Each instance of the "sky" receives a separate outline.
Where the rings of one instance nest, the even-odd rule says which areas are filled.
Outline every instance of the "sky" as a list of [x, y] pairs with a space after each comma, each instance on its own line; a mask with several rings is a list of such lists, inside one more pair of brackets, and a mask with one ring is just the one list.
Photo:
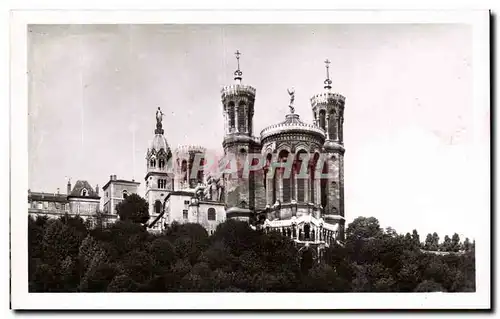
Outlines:
[[67, 178], [88, 180], [92, 185], [104, 185], [114, 173], [119, 179], [133, 179], [143, 182], [146, 170], [146, 151], [154, 135], [156, 109], [160, 106], [165, 114], [163, 124], [167, 141], [172, 148], [184, 144], [201, 145], [221, 153], [224, 130], [220, 88], [231, 83], [236, 66], [235, 51], [240, 50], [243, 82], [256, 88], [254, 131], [259, 132], [267, 126], [282, 121], [288, 110], [288, 88], [295, 87], [295, 110], [305, 122], [313, 122], [309, 97], [322, 92], [325, 73], [324, 59], [329, 58], [332, 89], [346, 97], [344, 120], [345, 170], [345, 214], [348, 222], [359, 216], [375, 216], [383, 227], [391, 226], [402, 233], [418, 229], [422, 241], [427, 233], [436, 231], [442, 238], [455, 232], [473, 239], [480, 231], [473, 217], [490, 211], [476, 211], [490, 176], [479, 175], [475, 169], [478, 165], [489, 165], [488, 159], [479, 156], [479, 149], [489, 148], [489, 113], [473, 106], [472, 28], [468, 25], [450, 24], [317, 25], [35, 25], [29, 26], [28, 42], [29, 96], [29, 188], [33, 191], [55, 192], [58, 187], [65, 192]]

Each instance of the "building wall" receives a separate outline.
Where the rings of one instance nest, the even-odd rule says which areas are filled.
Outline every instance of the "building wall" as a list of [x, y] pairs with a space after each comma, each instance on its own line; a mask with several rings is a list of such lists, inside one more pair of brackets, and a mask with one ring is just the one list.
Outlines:
[[91, 216], [95, 215], [98, 210], [99, 206], [99, 199], [76, 198], [70, 198], [69, 201], [70, 210], [70, 214], [74, 215], [87, 216]]
[[111, 182], [107, 188], [103, 190], [104, 192], [104, 212], [107, 212], [111, 214], [116, 214], [116, 207], [123, 199], [123, 191], [127, 191], [128, 195], [135, 193], [137, 194], [138, 188], [138, 184], [125, 183], [117, 181], [118, 182]]
[[[189, 216], [190, 222], [195, 222], [201, 224], [207, 231], [209, 235], [213, 234], [219, 224], [224, 222], [226, 218], [225, 208], [222, 203], [210, 202], [200, 202], [198, 206], [189, 206]], [[210, 208], [215, 209], [215, 220], [208, 220], [208, 212]]]
[[36, 201], [32, 201], [28, 202], [28, 211], [31, 213], [40, 213], [49, 212], [57, 214], [60, 214], [69, 213], [69, 207], [68, 203], [65, 203], [49, 201], [35, 200]]
[[[146, 186], [146, 192], [145, 197], [148, 203], [149, 209], [149, 213], [151, 217], [150, 221], [153, 221], [158, 215], [155, 210], [155, 203], [158, 199], [163, 205], [163, 203], [166, 197], [173, 189], [172, 176], [164, 173], [160, 175], [149, 175]], [[166, 186], [163, 188], [159, 188], [158, 180], [160, 179], [166, 180]]]
[[[170, 224], [175, 221], [179, 223], [193, 222], [193, 218], [189, 212], [189, 206], [191, 202], [191, 196], [187, 195], [173, 195], [167, 200], [168, 204], [168, 211], [165, 212], [168, 214], [167, 223]], [[187, 212], [187, 218], [185, 217]]]

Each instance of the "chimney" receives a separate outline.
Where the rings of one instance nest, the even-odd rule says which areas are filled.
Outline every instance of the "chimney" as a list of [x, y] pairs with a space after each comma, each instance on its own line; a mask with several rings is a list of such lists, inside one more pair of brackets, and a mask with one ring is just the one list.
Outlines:
[[110, 175], [110, 179], [111, 181], [115, 181], [116, 179], [116, 175]]
[[67, 187], [67, 194], [68, 196], [71, 192], [71, 182], [72, 181], [68, 180]]
[[99, 196], [99, 187], [100, 186], [96, 185], [96, 190], [95, 190], [97, 195]]
[[57, 195], [61, 194], [60, 193], [60, 189], [58, 187], [57, 189]]

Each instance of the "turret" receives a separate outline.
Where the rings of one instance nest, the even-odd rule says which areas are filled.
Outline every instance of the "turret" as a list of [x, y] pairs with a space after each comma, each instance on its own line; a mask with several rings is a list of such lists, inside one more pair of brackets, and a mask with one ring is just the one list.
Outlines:
[[323, 208], [322, 216], [327, 223], [335, 224], [339, 224], [339, 239], [343, 241], [345, 220], [344, 219], [344, 156], [343, 129], [344, 115], [345, 97], [340, 94], [332, 92], [332, 81], [330, 78], [329, 69], [330, 61], [325, 59], [326, 71], [326, 78], [324, 81], [324, 92], [314, 95], [311, 99], [311, 103], [315, 125], [322, 129], [326, 133], [326, 138], [323, 147], [323, 152], [327, 158], [322, 169], [324, 173], [328, 172], [328, 178], [322, 178], [320, 182], [321, 193], [321, 197], [320, 201]]
[[238, 174], [224, 174], [224, 188], [225, 192], [224, 196], [227, 206], [227, 218], [233, 218], [248, 219], [254, 209], [265, 206], [264, 197], [263, 181], [261, 177], [254, 176], [254, 172], [249, 173], [245, 177], [242, 173], [242, 168], [249, 154], [260, 153], [260, 141], [253, 136], [253, 124], [254, 106], [256, 91], [252, 86], [242, 84], [242, 77], [243, 73], [240, 68], [240, 52], [236, 51], [237, 68], [234, 74], [234, 83], [223, 87], [221, 91], [221, 100], [223, 108], [224, 122], [224, 137], [223, 144], [225, 156], [229, 158], [236, 158], [238, 162]]

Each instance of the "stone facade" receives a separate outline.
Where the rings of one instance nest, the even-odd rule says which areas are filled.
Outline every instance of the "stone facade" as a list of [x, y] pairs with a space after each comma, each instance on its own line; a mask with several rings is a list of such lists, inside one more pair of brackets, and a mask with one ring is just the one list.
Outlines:
[[84, 180], [78, 180], [73, 188], [69, 180], [67, 184], [67, 193], [60, 193], [58, 188], [56, 193], [34, 192], [28, 191], [28, 214], [33, 217], [42, 216], [46, 216], [50, 218], [58, 218], [66, 214], [73, 216], [78, 216], [85, 220], [89, 219], [94, 220], [99, 215], [105, 223], [116, 220], [115, 216], [105, 214], [100, 212], [100, 199], [98, 186], [92, 188], [88, 182]]
[[133, 180], [129, 181], [130, 180], [117, 179], [116, 175], [111, 175], [109, 181], [104, 185], [103, 190], [103, 212], [107, 214], [116, 214], [116, 206], [121, 202], [129, 195], [138, 193], [138, 188], [140, 183]]

